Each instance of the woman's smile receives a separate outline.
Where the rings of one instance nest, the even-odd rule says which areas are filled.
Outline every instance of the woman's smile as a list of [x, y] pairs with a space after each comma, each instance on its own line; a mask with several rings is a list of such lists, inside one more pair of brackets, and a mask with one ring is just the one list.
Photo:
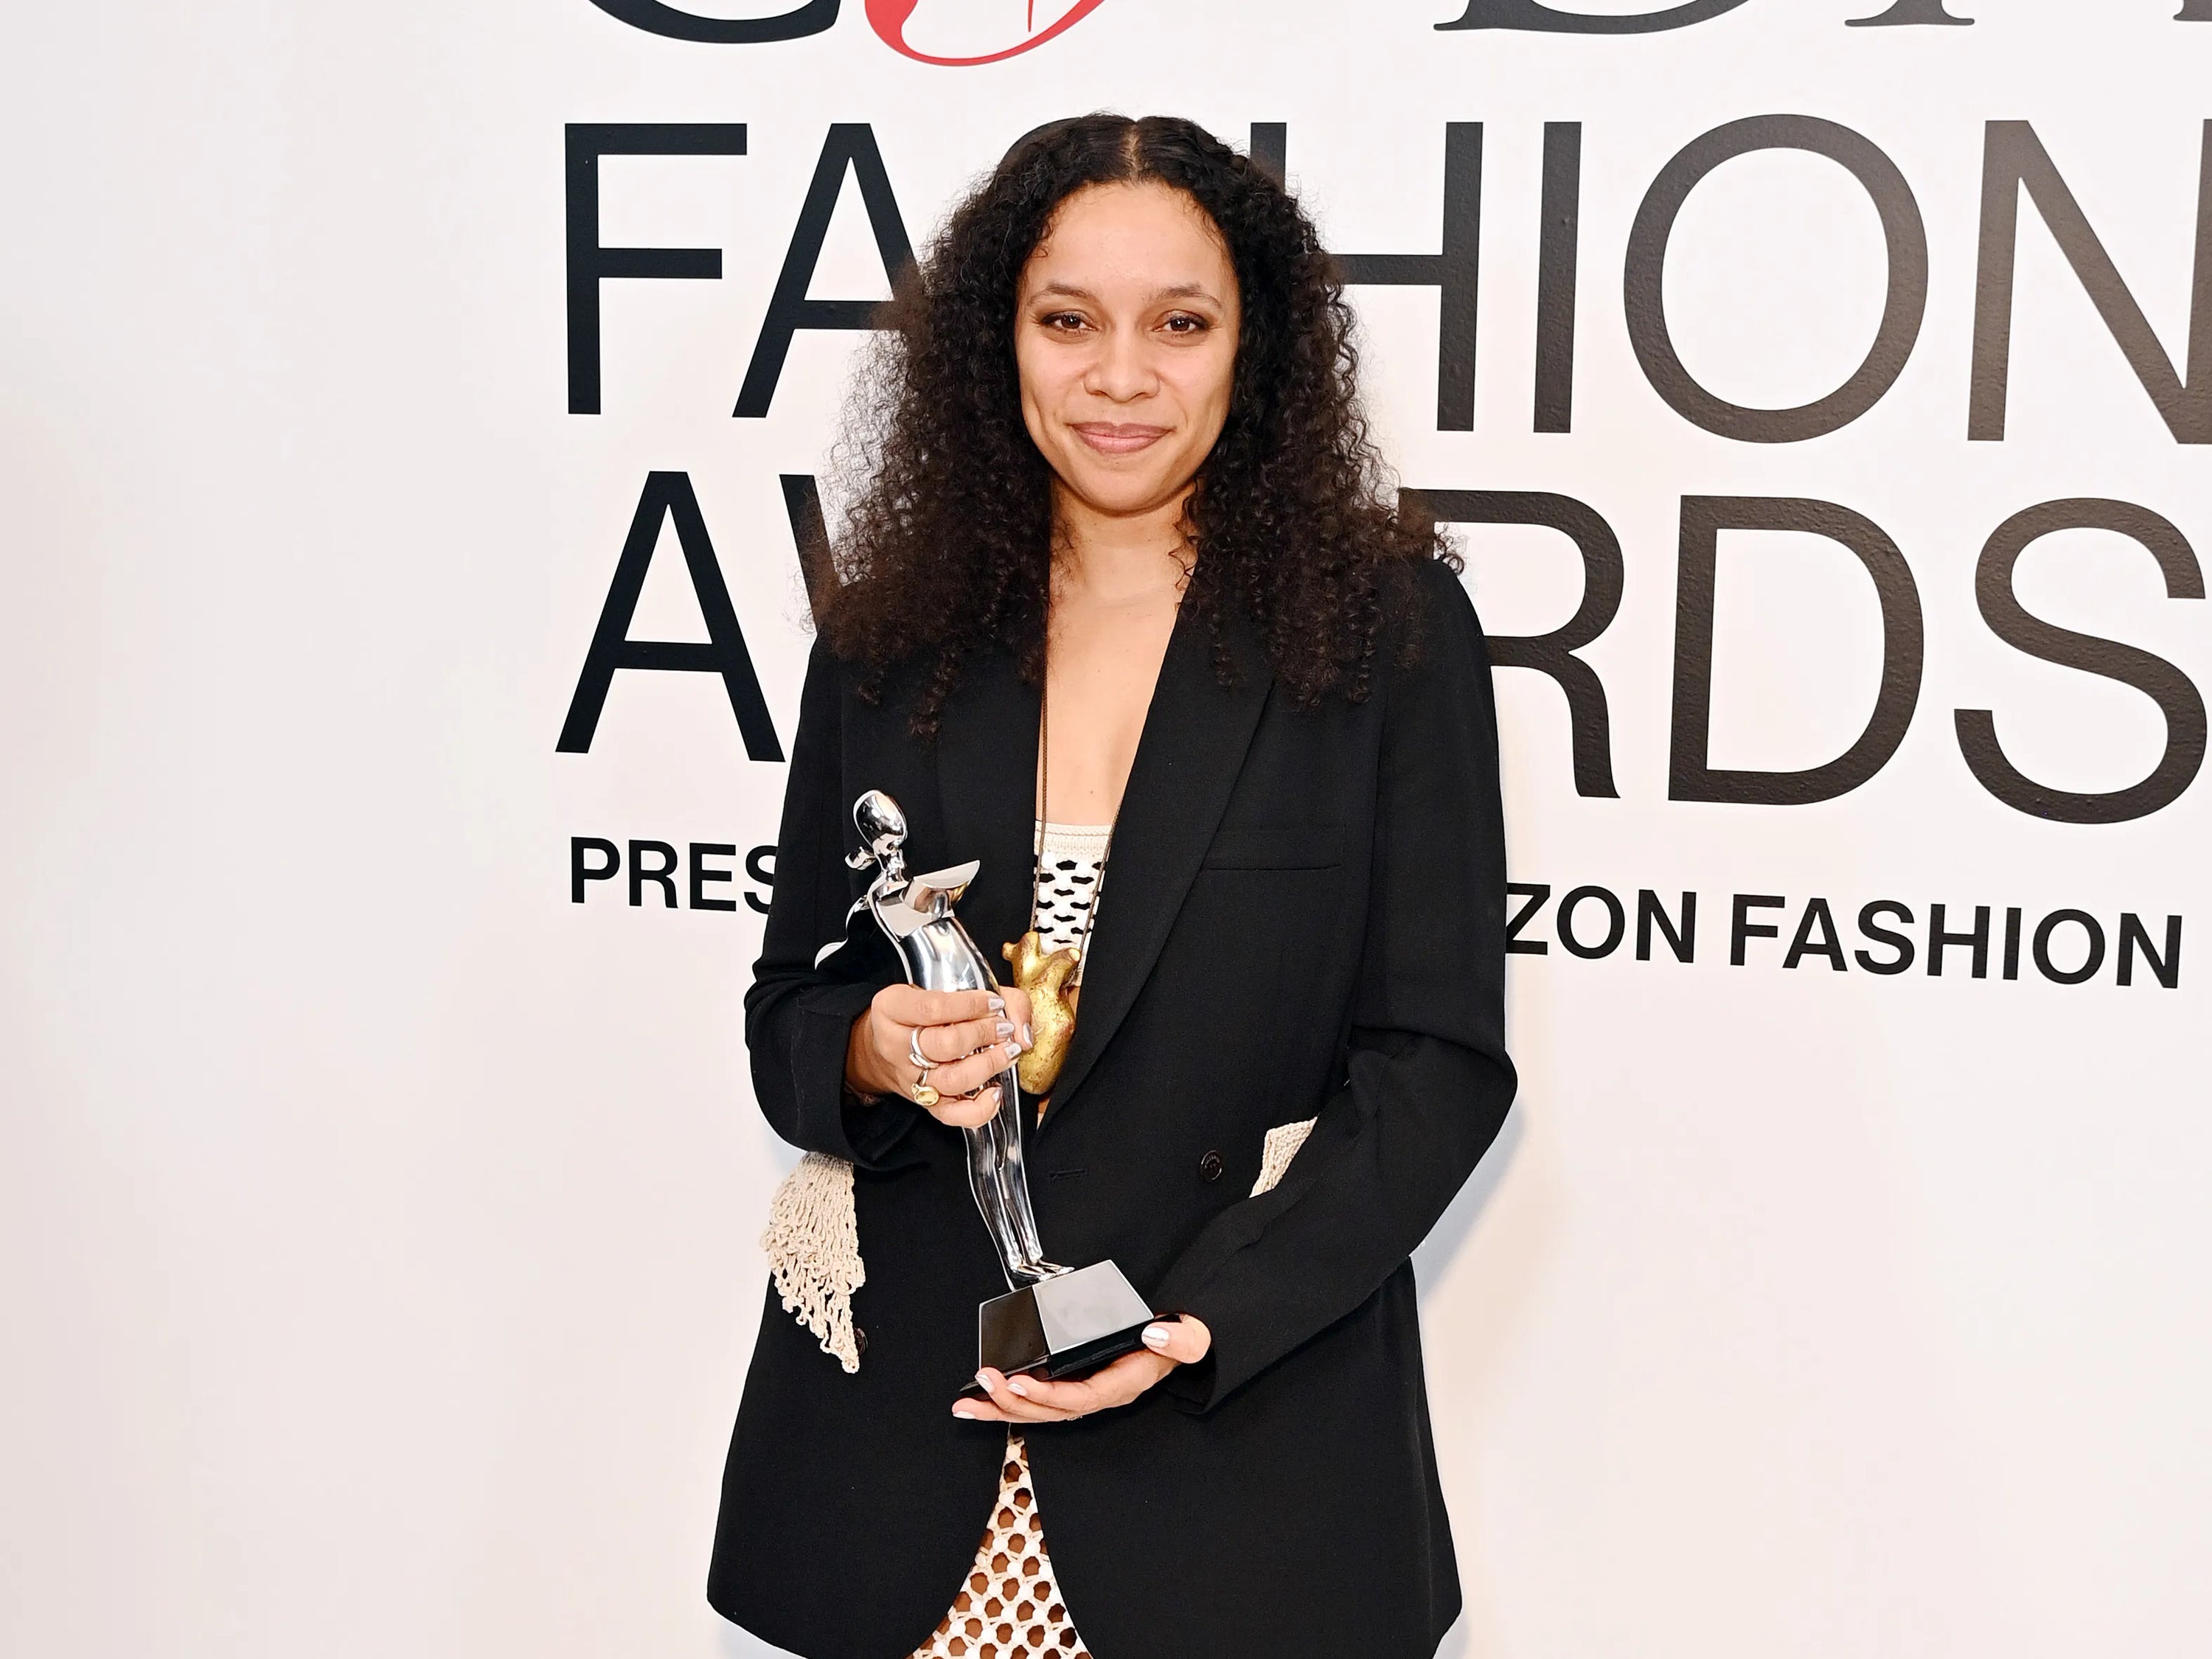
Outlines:
[[1101, 422], [1073, 422], [1071, 428], [1090, 447], [1105, 455], [1127, 454], [1142, 451], [1169, 433], [1173, 428], [1157, 425]]

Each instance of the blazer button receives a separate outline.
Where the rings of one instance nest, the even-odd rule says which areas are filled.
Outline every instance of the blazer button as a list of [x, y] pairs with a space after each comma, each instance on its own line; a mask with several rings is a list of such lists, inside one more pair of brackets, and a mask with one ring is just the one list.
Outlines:
[[1198, 1161], [1198, 1172], [1202, 1181], [1212, 1183], [1218, 1181], [1225, 1170], [1225, 1162], [1221, 1153], [1216, 1150], [1207, 1150]]

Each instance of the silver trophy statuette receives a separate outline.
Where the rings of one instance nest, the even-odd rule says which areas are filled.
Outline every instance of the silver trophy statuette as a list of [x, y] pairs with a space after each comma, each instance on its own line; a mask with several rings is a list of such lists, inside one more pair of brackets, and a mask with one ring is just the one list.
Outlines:
[[[1011, 1291], [979, 1308], [979, 1363], [1008, 1374], [1079, 1375], [1137, 1347], [1152, 1311], [1110, 1260], [1074, 1271], [1051, 1262], [1043, 1255], [1026, 1179], [1018, 1075], [1010, 1064], [1000, 1076], [1000, 1103], [992, 1120], [965, 1131], [970, 1189], [998, 1252]], [[852, 867], [877, 872], [862, 901], [892, 943], [909, 982], [926, 990], [998, 990], [989, 963], [953, 911], [981, 867], [975, 861], [912, 878], [906, 873], [902, 848], [908, 831], [902, 811], [890, 796], [872, 789], [855, 800], [853, 815], [863, 845], [848, 860]]]

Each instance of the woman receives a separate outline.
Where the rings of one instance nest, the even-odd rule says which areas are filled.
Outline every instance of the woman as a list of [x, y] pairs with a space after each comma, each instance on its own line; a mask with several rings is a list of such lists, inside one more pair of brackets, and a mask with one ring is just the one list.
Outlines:
[[[1429, 1437], [1410, 1255], [1494, 1139], [1515, 1087], [1502, 1042], [1503, 872], [1491, 688], [1478, 624], [1433, 528], [1385, 503], [1354, 398], [1349, 314], [1310, 222], [1267, 174], [1188, 121], [1089, 116], [1032, 133], [948, 222], [892, 343], [872, 477], [817, 595], [817, 617], [748, 1030], [759, 1101], [777, 1133], [811, 1154], [778, 1201], [771, 1289], [728, 1461], [709, 1599], [768, 1641], [819, 1659], [939, 1656], [1428, 1656], [1459, 1610], [1455, 1562]], [[1001, 1000], [915, 991], [865, 916], [845, 943], [854, 799], [873, 787], [903, 805], [912, 870], [981, 860], [959, 914], [988, 953], [1024, 939], [1080, 972], [1072, 1042], [1030, 1124], [1030, 1176], [1048, 1254], [1074, 1265], [1113, 1259], [1161, 1310], [1145, 1348], [1079, 1382], [977, 1374], [988, 1397], [967, 1399], [978, 1303], [1005, 1285], [969, 1191], [961, 1131], [996, 1109], [994, 1077], [1034, 1043], [1043, 1013], [1010, 984]]]

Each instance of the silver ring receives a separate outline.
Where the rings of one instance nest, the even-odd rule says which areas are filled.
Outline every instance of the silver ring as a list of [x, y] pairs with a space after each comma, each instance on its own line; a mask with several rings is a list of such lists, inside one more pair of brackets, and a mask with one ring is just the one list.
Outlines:
[[922, 1028], [911, 1028], [909, 1034], [909, 1058], [921, 1073], [921, 1080], [925, 1081], [936, 1065], [921, 1052], [919, 1041]]

